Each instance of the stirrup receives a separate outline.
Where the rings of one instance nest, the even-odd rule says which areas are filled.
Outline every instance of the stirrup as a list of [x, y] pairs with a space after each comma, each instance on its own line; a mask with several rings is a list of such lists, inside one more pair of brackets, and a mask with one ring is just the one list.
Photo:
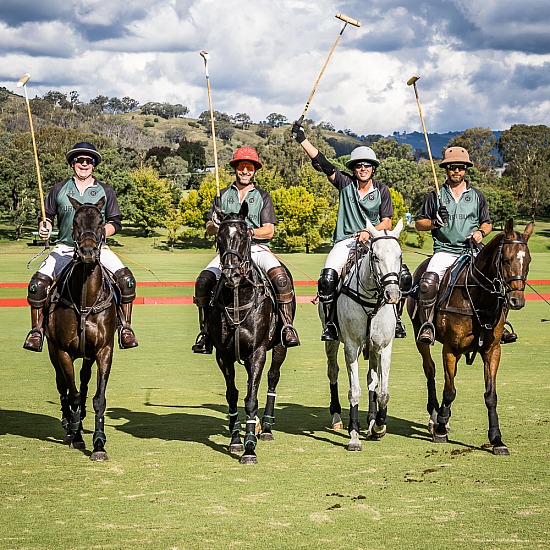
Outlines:
[[517, 335], [514, 331], [513, 326], [507, 320], [504, 324], [506, 328], [506, 324], [510, 329], [511, 330], [507, 330], [505, 327], [501, 336], [500, 344], [514, 343], [517, 339], [518, 337]]
[[321, 336], [321, 341], [338, 341], [338, 330], [334, 322], [327, 322]]
[[[138, 343], [133, 330], [130, 325], [126, 325], [121, 327], [120, 326], [118, 338], [119, 342], [119, 348], [122, 349], [130, 349], [134, 348], [138, 346]], [[133, 337], [133, 342], [129, 345], [124, 345], [123, 343], [122, 336], [124, 331], [128, 331], [130, 332], [132, 337]]]
[[212, 354], [212, 345], [210, 339], [206, 333], [201, 332], [197, 337], [195, 343], [192, 347], [192, 351], [195, 353], [204, 354]]
[[[281, 332], [281, 344], [285, 347], [296, 347], [300, 345], [300, 341], [296, 330], [292, 324], [287, 324], [282, 327]], [[286, 329], [289, 329], [291, 333], [291, 337], [289, 338], [285, 337], [285, 333]]]
[[[43, 330], [38, 328], [32, 328], [28, 333], [24, 342], [23, 347], [24, 349], [35, 352], [41, 352], [43, 348], [44, 337]], [[29, 343], [29, 338], [34, 334], [38, 334], [40, 337], [40, 342], [38, 347], [34, 346]]]
[[407, 333], [404, 325], [402, 321], [398, 318], [396, 323], [395, 334], [395, 338], [405, 338], [407, 337]]
[[[426, 344], [433, 345], [435, 341], [435, 328], [432, 322], [426, 322], [420, 327], [416, 341], [419, 343], [423, 343]], [[427, 328], [432, 332], [429, 338], [422, 332], [426, 332]]]

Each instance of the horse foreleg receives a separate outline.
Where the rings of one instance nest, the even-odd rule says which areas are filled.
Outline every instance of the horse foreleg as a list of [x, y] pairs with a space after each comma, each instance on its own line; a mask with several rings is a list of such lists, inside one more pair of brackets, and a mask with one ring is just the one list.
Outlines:
[[332, 417], [332, 429], [339, 430], [343, 429], [343, 423], [341, 417], [341, 406], [338, 393], [338, 383], [339, 367], [337, 357], [338, 356], [339, 342], [335, 341], [327, 341], [325, 344], [325, 351], [327, 359], [327, 374], [329, 379], [330, 389], [330, 413]]
[[244, 452], [240, 460], [241, 464], [257, 464], [257, 458], [255, 450], [257, 443], [256, 429], [258, 408], [258, 390], [266, 358], [266, 351], [265, 347], [261, 347], [253, 351], [252, 357], [246, 360], [245, 364], [248, 374], [248, 381], [247, 394], [245, 398], [245, 409], [247, 417], [246, 422], [246, 431], [244, 441]]
[[224, 377], [226, 386], [226, 400], [228, 404], [229, 426], [230, 438], [229, 453], [241, 453], [244, 449], [240, 435], [241, 427], [241, 423], [238, 414], [238, 404], [239, 392], [235, 383], [235, 374], [234, 361], [229, 359], [224, 358], [223, 354], [217, 350], [216, 353], [216, 359], [219, 367]]
[[487, 408], [489, 425], [488, 434], [489, 441], [493, 447], [493, 455], [506, 456], [510, 454], [507, 447], [502, 441], [502, 436], [500, 430], [497, 409], [496, 377], [500, 360], [501, 353], [500, 344], [496, 343], [484, 357], [485, 394], [484, 393], [485, 403]]
[[350, 440], [346, 448], [351, 451], [359, 451], [363, 448], [359, 439], [360, 431], [359, 414], [358, 407], [361, 395], [361, 390], [358, 371], [358, 357], [362, 347], [347, 343], [344, 350], [350, 386], [348, 396], [350, 407], [350, 419], [348, 427], [348, 431], [350, 436]]
[[103, 349], [96, 357], [97, 365], [97, 386], [96, 393], [93, 399], [93, 405], [95, 413], [95, 427], [93, 437], [93, 451], [90, 457], [91, 460], [98, 461], [108, 460], [108, 456], [105, 450], [106, 437], [104, 426], [104, 416], [106, 408], [106, 389], [111, 368], [113, 344]]
[[85, 420], [86, 414], [86, 406], [89, 384], [91, 378], [92, 370], [92, 366], [95, 360], [96, 359], [83, 359], [82, 367], [80, 371], [80, 383], [81, 405], [81, 421]]
[[456, 372], [457, 358], [446, 343], [443, 347], [442, 354], [445, 377], [445, 381], [441, 405], [437, 413], [433, 427], [433, 441], [437, 443], [446, 443], [448, 440], [448, 432], [450, 431], [449, 422], [451, 415], [451, 406], [456, 396], [455, 380]]
[[371, 354], [370, 363], [370, 367], [367, 379], [369, 390], [369, 424], [367, 436], [373, 439], [379, 439], [385, 435], [387, 430], [387, 409], [390, 396], [389, 391], [389, 377], [391, 361], [391, 351], [392, 347], [391, 343], [375, 354]]
[[436, 374], [436, 366], [431, 356], [430, 347], [428, 344], [416, 342], [416, 345], [418, 350], [422, 357], [423, 363], [423, 368], [426, 380], [428, 400], [427, 401], [427, 411], [429, 415], [428, 429], [429, 433], [433, 435], [434, 431], [434, 427], [437, 420], [437, 416], [439, 412], [439, 403], [437, 398], [437, 394], [435, 378]]
[[274, 439], [272, 431], [275, 421], [274, 413], [276, 396], [276, 390], [280, 377], [280, 368], [286, 357], [287, 352], [287, 348], [279, 344], [272, 349], [272, 359], [270, 368], [268, 372], [268, 390], [264, 412], [261, 422], [261, 430], [260, 439], [264, 441], [269, 441]]

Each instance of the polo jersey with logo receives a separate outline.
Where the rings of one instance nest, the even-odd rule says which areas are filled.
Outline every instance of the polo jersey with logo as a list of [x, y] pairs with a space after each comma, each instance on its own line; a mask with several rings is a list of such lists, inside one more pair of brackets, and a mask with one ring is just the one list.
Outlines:
[[372, 190], [362, 198], [359, 197], [357, 180], [337, 170], [333, 184], [339, 191], [339, 203], [336, 227], [333, 237], [335, 243], [350, 237], [359, 231], [365, 229], [367, 218], [375, 226], [379, 224], [383, 218], [391, 218], [393, 214], [393, 206], [389, 189], [385, 184], [372, 179]]
[[57, 242], [63, 243], [73, 246], [74, 242], [72, 234], [72, 230], [74, 215], [74, 209], [70, 202], [68, 197], [71, 197], [82, 204], [96, 204], [102, 197], [106, 198], [105, 204], [102, 210], [102, 214], [105, 221], [108, 221], [114, 225], [116, 230], [121, 229], [121, 215], [117, 200], [113, 190], [110, 186], [96, 180], [93, 185], [87, 188], [81, 196], [73, 178], [71, 178], [63, 182], [56, 184], [51, 190], [45, 203], [45, 207], [46, 217], [52, 222], [57, 215], [57, 223], [59, 234]]
[[[276, 217], [272, 200], [268, 192], [255, 185], [255, 186], [246, 193], [244, 199], [248, 204], [248, 214], [246, 218], [247, 227], [250, 229], [255, 229], [260, 227], [266, 223], [276, 224]], [[220, 195], [222, 211], [227, 214], [232, 213], [239, 213], [241, 206], [238, 189], [234, 183], [229, 187], [221, 190]], [[269, 239], [262, 240], [255, 238], [254, 241], [258, 243], [265, 244], [269, 244]]]
[[[449, 219], [445, 227], [435, 229], [431, 231], [434, 244], [434, 252], [444, 252], [460, 254], [469, 248], [467, 238], [484, 223], [491, 223], [486, 199], [480, 191], [467, 183], [466, 189], [457, 201], [456, 201], [447, 182], [440, 188], [441, 198], [441, 203], [449, 211]], [[418, 214], [416, 219], [434, 219], [436, 211], [436, 194], [434, 190], [428, 194]]]

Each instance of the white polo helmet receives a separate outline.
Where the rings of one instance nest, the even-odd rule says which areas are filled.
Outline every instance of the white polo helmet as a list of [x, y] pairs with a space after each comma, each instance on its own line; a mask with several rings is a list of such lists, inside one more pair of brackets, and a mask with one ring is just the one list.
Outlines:
[[375, 153], [370, 147], [364, 146], [359, 146], [352, 151], [349, 160], [345, 164], [347, 168], [352, 169], [354, 164], [359, 161], [367, 161], [371, 163], [376, 167], [378, 167], [380, 163], [377, 158]]

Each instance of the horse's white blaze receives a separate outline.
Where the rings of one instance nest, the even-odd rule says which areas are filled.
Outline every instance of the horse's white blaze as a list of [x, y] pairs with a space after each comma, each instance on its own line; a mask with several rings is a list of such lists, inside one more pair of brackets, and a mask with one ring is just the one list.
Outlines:
[[525, 251], [518, 251], [517, 255], [518, 261], [519, 259], [520, 265], [521, 273], [523, 273], [523, 266], [525, 255]]

